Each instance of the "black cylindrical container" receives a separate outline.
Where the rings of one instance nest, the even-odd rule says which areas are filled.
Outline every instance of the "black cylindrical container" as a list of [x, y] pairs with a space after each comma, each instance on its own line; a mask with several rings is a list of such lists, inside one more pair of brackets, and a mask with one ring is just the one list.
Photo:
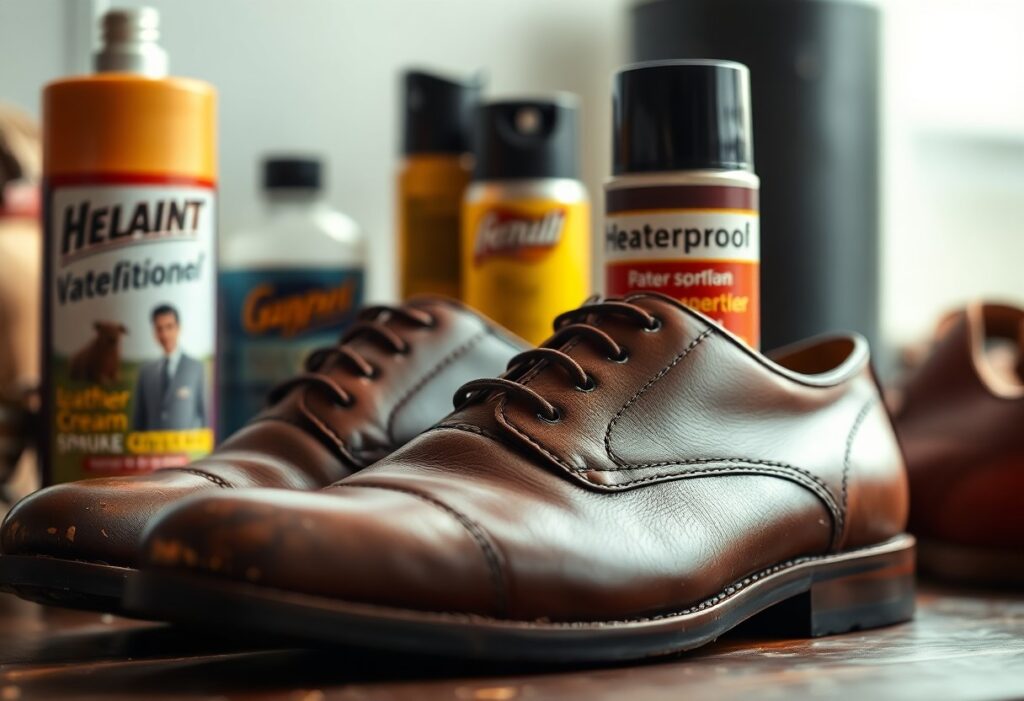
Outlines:
[[761, 186], [762, 346], [768, 349], [820, 332], [842, 328], [856, 330], [876, 341], [878, 329], [879, 129], [879, 11], [866, 0], [651, 0], [637, 4], [632, 11], [632, 51], [634, 60], [714, 57], [738, 61], [750, 67], [754, 132]]

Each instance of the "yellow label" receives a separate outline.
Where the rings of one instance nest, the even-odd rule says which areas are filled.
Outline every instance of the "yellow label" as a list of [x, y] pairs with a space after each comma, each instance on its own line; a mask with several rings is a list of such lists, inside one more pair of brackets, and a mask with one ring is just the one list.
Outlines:
[[580, 305], [591, 292], [590, 265], [591, 237], [588, 205], [585, 201], [570, 203], [541, 199], [525, 199], [510, 201], [482, 201], [465, 204], [461, 238], [464, 301], [532, 343], [538, 344], [552, 333], [551, 323], [557, 315]]

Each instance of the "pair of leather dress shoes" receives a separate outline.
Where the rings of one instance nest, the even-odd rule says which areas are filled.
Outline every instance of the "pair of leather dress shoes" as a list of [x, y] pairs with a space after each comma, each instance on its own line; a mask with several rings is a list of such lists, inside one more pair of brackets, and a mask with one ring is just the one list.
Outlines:
[[[370, 308], [336, 348], [311, 356], [308, 372], [279, 388], [267, 410], [208, 457], [185, 469], [54, 486], [28, 497], [11, 510], [0, 533], [0, 584], [30, 599], [316, 641], [492, 658], [601, 661], [638, 658], [696, 648], [765, 609], [780, 605], [813, 636], [906, 621], [913, 615], [915, 540], [907, 534], [908, 480], [897, 436], [869, 365], [868, 345], [857, 335], [827, 336], [761, 356], [696, 312], [655, 293], [586, 304], [557, 318], [553, 337], [533, 350], [454, 302], [422, 299], [399, 308]], [[910, 391], [900, 417], [909, 422], [915, 402]], [[456, 393], [454, 414], [444, 396]]]

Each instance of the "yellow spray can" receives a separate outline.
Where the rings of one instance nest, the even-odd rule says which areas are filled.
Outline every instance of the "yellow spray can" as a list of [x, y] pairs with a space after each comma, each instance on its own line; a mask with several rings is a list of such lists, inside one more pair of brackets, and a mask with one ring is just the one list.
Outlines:
[[578, 180], [577, 115], [576, 102], [567, 96], [549, 100], [496, 101], [482, 106], [478, 115], [475, 177], [464, 198], [462, 240], [463, 300], [531, 342], [539, 343], [550, 334], [553, 317], [579, 305], [591, 292], [591, 247], [590, 208], [585, 186]]
[[471, 177], [472, 167], [469, 138], [481, 88], [480, 77], [464, 81], [457, 81], [427, 72], [410, 70], [404, 74], [403, 159], [398, 178], [398, 250], [400, 295], [404, 299], [420, 294], [443, 295], [457, 298], [460, 293], [460, 220], [462, 199]]

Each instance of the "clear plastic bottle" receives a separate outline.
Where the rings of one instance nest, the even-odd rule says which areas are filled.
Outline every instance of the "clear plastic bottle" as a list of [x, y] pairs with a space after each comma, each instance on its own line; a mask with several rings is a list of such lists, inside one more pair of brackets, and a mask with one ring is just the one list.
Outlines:
[[222, 239], [220, 265], [221, 341], [222, 345], [220, 435], [227, 437], [263, 408], [267, 392], [276, 384], [297, 373], [310, 350], [333, 343], [353, 319], [365, 295], [366, 244], [364, 234], [350, 217], [332, 208], [322, 197], [322, 163], [316, 158], [273, 157], [264, 161], [263, 188], [266, 207], [262, 225], [242, 230]]

